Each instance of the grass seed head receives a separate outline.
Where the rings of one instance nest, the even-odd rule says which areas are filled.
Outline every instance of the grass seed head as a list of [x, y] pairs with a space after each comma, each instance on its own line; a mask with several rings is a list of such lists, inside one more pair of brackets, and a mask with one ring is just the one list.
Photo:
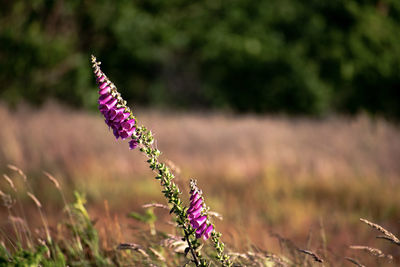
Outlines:
[[15, 186], [11, 178], [5, 174], [3, 174], [4, 179], [7, 181], [10, 186], [15, 192], [17, 191]]
[[53, 176], [47, 172], [45, 171], [42, 172], [48, 177], [48, 178], [52, 183], [53, 181], [53, 183], [57, 189], [61, 190], [61, 187], [57, 179]]
[[40, 202], [32, 193], [28, 192], [27, 191], [28, 196], [32, 199], [38, 208], [42, 208], [42, 206]]

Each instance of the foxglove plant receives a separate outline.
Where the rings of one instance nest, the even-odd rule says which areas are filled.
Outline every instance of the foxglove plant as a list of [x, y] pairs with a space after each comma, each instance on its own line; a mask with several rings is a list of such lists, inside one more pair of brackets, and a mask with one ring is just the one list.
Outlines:
[[154, 138], [150, 130], [143, 126], [138, 126], [136, 119], [126, 102], [121, 96], [116, 87], [100, 69], [100, 64], [92, 54], [91, 60], [93, 69], [99, 89], [99, 110], [103, 114], [106, 123], [113, 132], [116, 139], [129, 139], [129, 148], [133, 149], [137, 147], [146, 155], [149, 166], [158, 175], [154, 178], [159, 180], [163, 188], [162, 192], [170, 205], [172, 206], [170, 213], [174, 213], [177, 224], [184, 234], [184, 240], [189, 245], [185, 251], [187, 255], [190, 252], [192, 256], [192, 260], [196, 266], [210, 266], [201, 254], [200, 249], [201, 244], [199, 239], [203, 238], [205, 242], [210, 236], [217, 253], [216, 257], [224, 267], [232, 265], [228, 255], [224, 254], [224, 244], [220, 241], [221, 233], [216, 232], [213, 225], [210, 221], [207, 213], [208, 209], [205, 205], [201, 190], [197, 188], [196, 181], [192, 180], [190, 184], [191, 188], [190, 207], [186, 208], [180, 197], [181, 192], [177, 185], [173, 182], [174, 176], [169, 168], [166, 164], [159, 161], [158, 158], [161, 153], [158, 149], [153, 146]]

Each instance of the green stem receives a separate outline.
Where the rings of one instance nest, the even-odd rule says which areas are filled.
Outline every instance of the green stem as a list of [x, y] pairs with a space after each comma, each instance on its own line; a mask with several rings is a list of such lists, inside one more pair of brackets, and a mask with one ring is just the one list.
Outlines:
[[164, 195], [167, 200], [172, 206], [171, 213], [173, 212], [177, 217], [177, 222], [179, 226], [181, 226], [184, 232], [186, 241], [193, 258], [192, 262], [193, 261], [196, 266], [202, 266], [202, 264], [207, 262], [201, 258], [200, 254], [196, 252], [190, 240], [190, 236], [187, 225], [186, 221], [187, 221], [186, 215], [185, 208], [181, 199], [179, 196], [181, 193], [178, 186], [173, 182], [174, 176], [171, 172], [169, 168], [163, 163], [159, 162], [158, 158], [160, 154], [160, 151], [153, 147], [152, 143], [154, 139], [150, 131], [143, 127], [139, 127], [137, 132], [139, 133], [138, 140], [141, 145], [140, 151], [146, 155], [148, 159], [149, 167], [158, 174], [155, 178], [159, 180], [161, 185], [164, 189], [163, 191]]

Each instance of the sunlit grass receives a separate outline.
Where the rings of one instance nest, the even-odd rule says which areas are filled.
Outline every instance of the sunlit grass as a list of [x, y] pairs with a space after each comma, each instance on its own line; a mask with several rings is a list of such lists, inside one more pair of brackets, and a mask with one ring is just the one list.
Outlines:
[[[235, 252], [251, 252], [252, 245], [284, 257], [291, 257], [290, 253], [281, 247], [271, 232], [289, 239], [300, 248], [314, 250], [332, 266], [343, 265], [346, 257], [356, 258], [366, 265], [375, 263], [375, 258], [350, 249], [350, 245], [365, 245], [377, 247], [394, 258], [392, 265], [380, 259], [379, 265], [395, 266], [399, 261], [399, 249], [391, 244], [377, 240], [370, 230], [359, 222], [359, 218], [366, 218], [382, 225], [399, 234], [400, 202], [400, 164], [400, 129], [384, 120], [371, 120], [365, 117], [319, 120], [201, 114], [181, 114], [138, 111], [142, 120], [155, 134], [164, 157], [180, 168], [176, 181], [184, 191], [188, 192], [187, 180], [197, 178], [201, 187], [207, 194], [208, 206], [225, 217], [223, 221], [216, 220], [216, 225], [223, 234], [228, 247]], [[85, 193], [89, 215], [99, 236], [99, 243], [105, 258], [125, 262], [124, 256], [134, 253], [137, 261], [145, 259], [136, 252], [117, 252], [116, 248], [119, 243], [138, 242], [145, 247], [153, 242], [146, 225], [126, 217], [131, 211], [143, 213], [142, 204], [162, 201], [159, 185], [153, 181], [141, 155], [127, 149], [125, 145], [113, 140], [112, 134], [106, 131], [101, 119], [94, 114], [65, 109], [52, 105], [36, 111], [25, 107], [15, 112], [0, 108], [0, 117], [6, 126], [0, 132], [0, 170], [11, 178], [16, 188], [24, 188], [24, 181], [6, 165], [14, 164], [26, 172], [35, 195], [42, 204], [52, 235], [63, 237], [66, 231], [57, 232], [61, 220], [69, 220], [63, 210], [67, 203], [74, 202], [73, 190]], [[43, 234], [42, 223], [33, 202], [26, 194], [26, 190], [13, 191], [6, 179], [0, 179], [0, 190], [7, 194], [13, 194], [17, 202], [15, 208], [23, 206], [25, 217], [18, 213], [21, 218], [27, 221], [32, 232], [39, 228], [39, 236]], [[166, 233], [173, 233], [168, 212], [156, 209], [156, 228]], [[1, 207], [1, 240], [9, 247], [5, 235], [11, 230], [6, 207]], [[52, 182], [42, 172], [48, 171], [61, 182], [66, 199], [65, 203]]]

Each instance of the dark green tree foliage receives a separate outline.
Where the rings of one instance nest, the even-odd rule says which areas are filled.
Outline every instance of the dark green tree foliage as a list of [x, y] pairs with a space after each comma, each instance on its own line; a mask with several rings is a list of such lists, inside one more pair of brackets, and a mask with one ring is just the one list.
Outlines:
[[17, 0], [0, 2], [0, 97], [10, 103], [17, 103], [22, 99], [39, 104], [47, 98], [56, 98], [72, 105], [90, 107], [95, 101], [96, 95], [88, 68], [89, 56], [93, 52], [106, 64], [103, 68], [123, 90], [124, 97], [133, 103], [174, 106], [184, 108], [226, 108], [238, 111], [322, 114], [332, 111], [356, 113], [360, 110], [400, 118], [400, 1], [394, 0], [365, 1], [343, 0], [332, 1], [310, 0], [305, 1], [285, 0], [254, 1], [240, 0], [227, 1], [219, 0], [187, 1], [178, 0], [64, 1], [37, 0], [28, 1]]

